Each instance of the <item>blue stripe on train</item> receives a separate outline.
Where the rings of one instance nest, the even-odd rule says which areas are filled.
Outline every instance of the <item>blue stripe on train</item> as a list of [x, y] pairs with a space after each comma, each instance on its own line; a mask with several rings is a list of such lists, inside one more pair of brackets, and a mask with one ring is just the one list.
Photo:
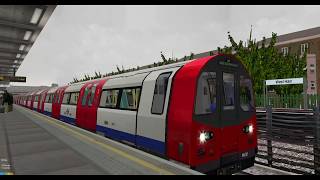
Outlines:
[[136, 135], [131, 134], [124, 132], [116, 130], [102, 126], [97, 125], [96, 127], [96, 131], [101, 132], [105, 134], [105, 136], [108, 136], [116, 140], [123, 140], [128, 141], [135, 144], [135, 145], [154, 152], [165, 155], [165, 143], [160, 141]]
[[66, 116], [60, 115], [60, 120], [64, 121], [65, 122], [70, 124], [75, 125], [75, 120], [76, 119], [72, 118]]
[[155, 152], [159, 153], [163, 155], [165, 155], [165, 143], [161, 141], [156, 140], [149, 138], [137, 135], [136, 138], [136, 145], [152, 151]]
[[103, 132], [105, 135], [117, 140], [123, 140], [128, 141], [132, 143], [135, 143], [135, 135], [130, 134], [128, 133], [116, 130], [102, 126], [97, 125], [96, 127], [96, 131]]
[[51, 117], [51, 114], [53, 113], [46, 111], [45, 111], [42, 113], [50, 117]]

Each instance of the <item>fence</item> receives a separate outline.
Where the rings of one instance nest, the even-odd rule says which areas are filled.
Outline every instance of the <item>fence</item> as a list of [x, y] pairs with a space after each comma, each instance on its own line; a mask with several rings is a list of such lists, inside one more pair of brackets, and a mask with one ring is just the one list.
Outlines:
[[[304, 109], [304, 95], [302, 94], [290, 94], [286, 95], [269, 95], [265, 101], [265, 97], [264, 95], [255, 95], [255, 99], [256, 107], [265, 107], [265, 104], [266, 105], [270, 105], [274, 108], [287, 108]], [[311, 109], [316, 106], [320, 103], [320, 95], [307, 95], [307, 109]], [[265, 102], [266, 101], [266, 104], [265, 103]]]
[[256, 159], [256, 163], [257, 163], [300, 174], [314, 174], [319, 175], [320, 173], [319, 164], [320, 166], [319, 159], [320, 117], [319, 108], [315, 108], [314, 110], [307, 110], [301, 111], [297, 110], [277, 111], [268, 106], [265, 110], [257, 110], [258, 138], [258, 146], [259, 150]]

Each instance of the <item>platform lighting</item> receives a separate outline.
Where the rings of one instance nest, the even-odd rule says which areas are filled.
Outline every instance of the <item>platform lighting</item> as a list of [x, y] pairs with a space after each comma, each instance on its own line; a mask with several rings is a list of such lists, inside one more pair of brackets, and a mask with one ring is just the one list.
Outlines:
[[25, 40], [29, 40], [30, 37], [32, 33], [31, 31], [26, 31], [23, 39]]
[[35, 24], [37, 24], [42, 13], [43, 9], [37, 8], [34, 10], [34, 12], [30, 21], [30, 23]]
[[16, 58], [20, 58], [21, 56], [21, 54], [17, 54], [16, 57]]

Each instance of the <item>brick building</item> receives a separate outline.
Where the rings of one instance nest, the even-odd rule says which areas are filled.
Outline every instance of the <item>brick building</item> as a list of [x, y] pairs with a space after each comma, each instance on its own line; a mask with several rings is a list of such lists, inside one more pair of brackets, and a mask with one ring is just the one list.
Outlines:
[[[307, 51], [307, 79], [308, 85], [307, 94], [320, 94], [320, 85], [319, 87], [320, 81], [320, 27], [315, 27], [317, 28], [313, 28], [295, 32], [278, 36], [277, 41], [275, 45], [279, 51], [285, 54], [289, 53], [301, 55], [306, 51]], [[267, 39], [267, 42], [271, 40]]]

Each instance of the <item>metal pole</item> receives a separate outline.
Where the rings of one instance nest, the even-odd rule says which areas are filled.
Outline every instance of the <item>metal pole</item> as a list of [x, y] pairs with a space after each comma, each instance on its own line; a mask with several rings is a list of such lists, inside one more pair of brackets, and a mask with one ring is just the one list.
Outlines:
[[316, 175], [320, 175], [320, 116], [319, 118], [320, 114], [319, 107], [315, 107], [314, 109], [314, 113], [315, 129], [315, 141], [313, 146], [314, 156], [314, 167], [315, 173]]
[[266, 79], [264, 82], [264, 107], [267, 107], [268, 102], [267, 101], [267, 90]]
[[267, 136], [267, 156], [268, 166], [270, 166], [271, 168], [272, 164], [273, 155], [272, 148], [272, 107], [269, 105], [267, 105], [266, 112], [266, 120]]
[[305, 75], [303, 78], [303, 89], [304, 103], [304, 109], [308, 109], [307, 94], [307, 81]]

